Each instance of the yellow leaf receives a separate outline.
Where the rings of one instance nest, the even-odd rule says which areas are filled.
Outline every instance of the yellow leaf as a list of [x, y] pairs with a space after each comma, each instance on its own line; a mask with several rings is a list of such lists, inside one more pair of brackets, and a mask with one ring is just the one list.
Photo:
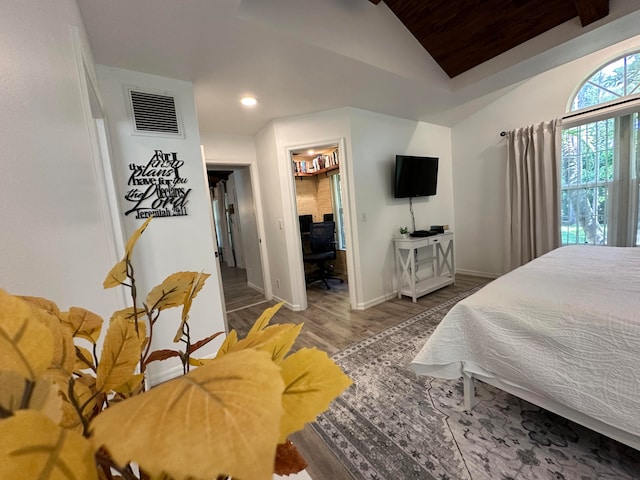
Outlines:
[[[95, 386], [95, 380], [90, 376], [82, 375], [73, 382], [73, 390], [74, 402], [79, 408], [83, 408], [82, 415], [84, 418], [89, 419], [93, 416], [93, 411], [96, 404], [96, 397], [94, 396]], [[69, 400], [68, 383], [63, 387], [59, 386], [64, 400], [62, 406], [62, 418], [60, 425], [68, 429], [82, 432], [83, 428], [83, 424], [79, 413]]]
[[89, 350], [81, 346], [75, 346], [75, 350], [76, 356], [75, 362], [73, 370], [76, 372], [87, 369], [95, 368], [93, 355]]
[[127, 320], [136, 331], [136, 323], [137, 325], [137, 330], [141, 345], [141, 350], [143, 350], [148, 340], [147, 333], [147, 323], [149, 320], [143, 307], [139, 307], [134, 311], [133, 307], [128, 307], [128, 308], [114, 312], [110, 319], [110, 323], [114, 321], [115, 318], [121, 317]]
[[235, 330], [231, 330], [220, 347], [215, 358], [219, 358], [228, 353], [231, 348], [238, 342], [237, 336], [237, 332]]
[[125, 252], [125, 258], [129, 258], [131, 255], [135, 244], [149, 224], [153, 217], [149, 217], [130, 237], [126, 245]]
[[111, 322], [117, 317], [122, 317], [128, 320], [132, 321], [137, 316], [138, 321], [140, 322], [146, 318], [146, 313], [144, 307], [138, 306], [134, 312], [134, 307], [128, 307], [124, 309], [116, 311], [111, 315], [110, 322]]
[[304, 348], [292, 354], [283, 361], [281, 365], [285, 388], [282, 401], [285, 412], [282, 418], [279, 443], [283, 443], [290, 434], [303, 428], [305, 423], [314, 421], [318, 415], [327, 409], [331, 401], [353, 383], [332, 360], [321, 350]]
[[185, 298], [181, 315], [181, 323], [174, 338], [174, 342], [178, 342], [182, 336], [182, 332], [184, 328], [184, 324], [188, 321], [190, 308], [193, 300], [197, 294], [203, 287], [206, 280], [210, 275], [200, 272], [194, 279], [192, 283], [190, 291], [187, 294]]
[[154, 478], [165, 473], [177, 480], [189, 478], [216, 478], [216, 474], [225, 474], [236, 478], [256, 480], [271, 480], [280, 420], [282, 413], [281, 398], [283, 383], [278, 368], [265, 353], [248, 350], [228, 354], [216, 361], [160, 385], [149, 391], [112, 406], [97, 416], [92, 423], [94, 446], [105, 446], [116, 462], [122, 464], [135, 461]]
[[[193, 298], [200, 291], [205, 281], [210, 275], [197, 272], [176, 272], [166, 278], [163, 282], [152, 289], [147, 296], [146, 303], [150, 310], [162, 310], [180, 306], [184, 304], [185, 300], [194, 287]], [[201, 281], [196, 281], [201, 277]]]
[[237, 351], [245, 349], [254, 349], [270, 353], [272, 360], [276, 363], [280, 363], [292, 347], [302, 328], [303, 324], [275, 324], [267, 327], [251, 336], [239, 341], [234, 345], [229, 348], [229, 352]]
[[81, 419], [77, 411], [69, 401], [63, 401], [62, 406], [62, 418], [59, 423], [60, 426], [68, 430], [74, 431], [79, 433], [83, 433], [83, 424]]
[[107, 289], [115, 287], [123, 284], [127, 278], [127, 262], [126, 258], [124, 258], [111, 268], [103, 282], [103, 288]]
[[56, 303], [52, 301], [42, 297], [24, 296], [19, 296], [19, 297], [32, 305], [48, 312], [56, 316], [60, 315], [60, 311]]
[[191, 366], [200, 367], [207, 364], [215, 361], [217, 359], [213, 358], [209, 359], [205, 358], [198, 359], [191, 357], [189, 357], [189, 363]]
[[133, 374], [125, 383], [114, 389], [114, 391], [118, 392], [126, 397], [130, 397], [136, 394], [140, 393], [141, 389], [142, 383], [145, 377], [144, 374]]
[[247, 335], [247, 337], [253, 336], [263, 330], [268, 324], [272, 318], [285, 302], [283, 301], [275, 305], [264, 310], [260, 317], [256, 321], [252, 327]]
[[44, 322], [48, 327], [52, 335], [54, 350], [53, 357], [47, 371], [48, 376], [55, 376], [53, 370], [58, 370], [61, 376], [67, 378], [72, 374], [75, 364], [76, 355], [75, 348], [71, 331], [62, 323], [60, 318], [49, 314], [44, 317]]
[[125, 383], [134, 372], [136, 366], [140, 359], [141, 351], [140, 341], [135, 331], [134, 326], [122, 317], [118, 317], [112, 321], [107, 331], [100, 360], [96, 371], [97, 381], [96, 387], [100, 391], [108, 391]]
[[78, 479], [97, 480], [97, 475], [91, 443], [77, 433], [63, 429], [39, 412], [31, 410], [17, 411], [13, 417], [0, 421], [0, 478], [6, 479], [45, 480], [77, 478]]
[[52, 334], [49, 329], [42, 322], [42, 310], [31, 307], [27, 302], [0, 290], [0, 369], [12, 370], [33, 382], [47, 369], [53, 357], [54, 349]]
[[[62, 400], [58, 393], [58, 387], [48, 380], [41, 378], [35, 384], [28, 403], [24, 408], [27, 409], [39, 410], [47, 416], [53, 421], [57, 423], [62, 419]], [[13, 412], [17, 411], [20, 407], [25, 389], [25, 379], [17, 373], [9, 371], [0, 371], [0, 406], [5, 410]]]
[[104, 289], [118, 286], [124, 283], [124, 282], [128, 276], [127, 267], [127, 263], [131, 256], [135, 244], [153, 217], [149, 217], [130, 237], [126, 245], [124, 258], [114, 265], [107, 275], [103, 283]]
[[95, 392], [96, 390], [96, 378], [89, 374], [81, 373], [75, 378], [75, 382], [83, 384], [91, 390], [91, 392]]
[[87, 340], [94, 344], [98, 341], [103, 323], [102, 317], [86, 309], [78, 307], [71, 307], [68, 312], [63, 312], [61, 315], [62, 323], [64, 324], [71, 330], [73, 337], [79, 337]]

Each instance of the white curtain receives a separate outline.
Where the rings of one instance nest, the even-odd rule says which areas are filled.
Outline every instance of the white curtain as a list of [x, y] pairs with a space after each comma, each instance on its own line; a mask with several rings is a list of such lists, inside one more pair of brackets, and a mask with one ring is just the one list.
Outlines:
[[559, 165], [561, 161], [561, 120], [557, 119], [547, 123], [543, 122], [507, 132], [507, 248], [506, 257], [507, 269], [511, 270], [555, 248], [560, 246]]

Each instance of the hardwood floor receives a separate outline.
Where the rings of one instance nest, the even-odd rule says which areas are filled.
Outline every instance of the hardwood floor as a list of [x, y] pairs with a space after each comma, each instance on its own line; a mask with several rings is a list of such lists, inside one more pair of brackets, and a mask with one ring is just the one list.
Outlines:
[[247, 277], [245, 269], [234, 267], [229, 267], [222, 263], [220, 266], [223, 285], [226, 311], [229, 312], [252, 305], [258, 304], [266, 301], [264, 294], [253, 288], [247, 285]]
[[[350, 310], [347, 284], [331, 285], [331, 291], [318, 284], [310, 286], [307, 291], [308, 309], [301, 312], [294, 312], [283, 307], [275, 316], [271, 323], [305, 323], [294, 348], [309, 347], [317, 347], [332, 355], [354, 343], [358, 342], [451, 298], [462, 292], [488, 281], [487, 279], [465, 275], [456, 275], [456, 283], [418, 299], [416, 305], [407, 297], [392, 299], [363, 311]], [[303, 431], [295, 433], [291, 438], [309, 465], [307, 471], [314, 480], [328, 479], [337, 480], [347, 480], [353, 478], [313, 430], [308, 425]], [[244, 337], [254, 322], [265, 308], [276, 303], [271, 301], [250, 305], [253, 296], [241, 293], [241, 285], [227, 285], [226, 274], [223, 270], [223, 280], [226, 300], [228, 293], [231, 301], [227, 300], [227, 318], [229, 327], [236, 330], [240, 337]], [[228, 308], [230, 304], [239, 305], [243, 303], [235, 297], [245, 297], [245, 307]], [[227, 293], [228, 288], [235, 291]], [[232, 272], [239, 275], [243, 272]]]

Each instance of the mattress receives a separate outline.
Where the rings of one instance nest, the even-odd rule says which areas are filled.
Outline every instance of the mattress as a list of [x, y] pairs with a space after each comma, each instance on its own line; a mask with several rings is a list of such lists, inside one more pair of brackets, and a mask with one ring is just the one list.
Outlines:
[[640, 248], [581, 246], [562, 246], [491, 282], [479, 291], [456, 304], [448, 313], [410, 364], [417, 374], [449, 379], [472, 374], [498, 379], [503, 383], [567, 407], [633, 435], [640, 435], [640, 273]]

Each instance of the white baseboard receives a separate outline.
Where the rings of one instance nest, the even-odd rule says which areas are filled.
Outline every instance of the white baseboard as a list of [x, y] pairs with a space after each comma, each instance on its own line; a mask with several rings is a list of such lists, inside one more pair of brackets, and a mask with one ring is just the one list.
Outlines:
[[256, 285], [251, 282], [247, 282], [247, 286], [257, 291], [262, 294], [264, 294], [264, 290], [263, 288]]
[[397, 298], [397, 291], [395, 292], [391, 292], [366, 302], [357, 304], [355, 310], [364, 310], [373, 306], [378, 305], [393, 298]]
[[499, 277], [503, 274], [499, 273], [491, 273], [465, 269], [456, 269], [456, 274], [460, 274], [481, 277], [486, 278], [490, 278], [494, 279]]
[[305, 310], [301, 307], [302, 306], [297, 304], [293, 304], [281, 298], [276, 295], [273, 295], [272, 300], [277, 303], [284, 301], [284, 306], [293, 311], [300, 311]]
[[149, 386], [155, 386], [177, 377], [183, 375], [183, 370], [182, 365], [176, 366], [164, 369], [158, 368], [159, 371], [156, 372], [147, 370], [146, 378]]

